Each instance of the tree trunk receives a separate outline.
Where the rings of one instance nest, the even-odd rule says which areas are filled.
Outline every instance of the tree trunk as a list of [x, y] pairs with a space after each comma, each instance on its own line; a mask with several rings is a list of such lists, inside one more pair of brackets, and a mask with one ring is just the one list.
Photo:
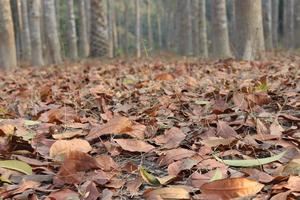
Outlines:
[[187, 0], [187, 6], [186, 4], [187, 8], [186, 7], [187, 11], [187, 18], [188, 16], [187, 23], [187, 29], [188, 27], [187, 31], [188, 33], [187, 42], [187, 55], [192, 56], [193, 54], [193, 42], [192, 25], [192, 4], [191, 0]]
[[284, 47], [288, 49], [292, 49], [294, 46], [294, 0], [285, 0], [284, 2], [283, 0], [284, 6], [284, 14], [283, 19], [284, 17], [283, 30], [283, 41]]
[[228, 27], [226, 9], [226, 1], [224, 0], [213, 0], [211, 1], [212, 5], [212, 27], [213, 35], [212, 33], [213, 38], [212, 41], [213, 49], [213, 53], [215, 57], [219, 58], [223, 58], [230, 57], [231, 55], [229, 41]]
[[237, 58], [241, 59], [250, 60], [255, 59], [260, 57], [262, 52], [265, 50], [263, 33], [262, 12], [262, 4], [261, 0], [235, 0], [236, 15], [236, 19], [237, 41], [236, 43], [237, 47]]
[[206, 0], [199, 0], [199, 18], [198, 16], [199, 22], [199, 56], [202, 58], [207, 58], [208, 56], [208, 52], [207, 37], [207, 33], [206, 16]]
[[129, 52], [129, 23], [128, 8], [129, 10], [128, 2], [124, 1], [124, 11], [125, 27], [125, 55], [128, 56]]
[[272, 35], [273, 43], [273, 47], [278, 47], [278, 39], [279, 23], [279, 0], [272, 0]]
[[31, 61], [33, 65], [37, 66], [41, 66], [44, 64], [42, 50], [41, 30], [41, 1], [39, 0], [31, 0], [29, 6], [30, 16], [29, 20], [30, 26], [31, 43], [32, 53], [32, 59]]
[[[91, 0], [85, 0], [85, 5], [86, 21], [87, 29], [87, 33], [89, 44], [92, 42], [90, 42], [91, 30]], [[90, 48], [89, 46], [89, 50], [90, 52]]]
[[199, 0], [192, 0], [192, 5], [193, 21], [192, 25], [193, 24], [193, 55], [198, 56], [199, 56], [199, 48], [200, 50], [199, 43]]
[[77, 40], [76, 28], [74, 10], [74, 0], [68, 0], [67, 3], [67, 30], [68, 48], [68, 56], [72, 59], [77, 59], [78, 55]]
[[21, 38], [22, 21], [21, 12], [21, 1], [19, 0], [11, 0], [11, 3], [12, 17], [14, 29], [15, 39], [16, 51], [17, 61], [18, 61], [22, 60], [23, 56], [23, 50]]
[[89, 53], [89, 45], [88, 38], [87, 25], [85, 3], [87, 2], [84, 0], [79, 0], [78, 4], [79, 18], [79, 51], [81, 56], [83, 57], [87, 57]]
[[108, 34], [106, 18], [104, 13], [103, 4], [103, 0], [91, 0], [91, 26], [90, 47], [90, 56], [95, 57], [102, 57], [107, 55], [109, 46], [108, 45]]
[[46, 36], [47, 41], [50, 54], [51, 58], [50, 62], [56, 64], [62, 62], [61, 53], [59, 38], [57, 28], [55, 13], [55, 4], [54, 0], [46, 0], [48, 1], [44, 1], [43, 0], [44, 4], [45, 22], [44, 25]]
[[109, 43], [109, 57], [112, 58], [114, 57], [114, 43], [113, 26], [113, 12], [114, 0], [109, 0], [107, 1], [108, 13], [108, 27]]
[[21, 3], [22, 22], [21, 37], [23, 53], [23, 57], [24, 61], [29, 62], [31, 59], [31, 48], [30, 31], [29, 27], [28, 4], [28, 0], [22, 0]]
[[273, 48], [272, 33], [272, 0], [262, 0], [263, 6], [263, 23], [264, 37], [265, 41], [266, 49], [269, 50]]
[[295, 1], [295, 7], [294, 5], [295, 9], [295, 35], [294, 33], [295, 41], [295, 48], [299, 49], [300, 47], [300, 37], [299, 39], [300, 33], [300, 1], [298, 0]]
[[14, 34], [14, 30], [11, 11], [10, 0], [1, 0], [0, 3], [0, 46], [1, 52], [0, 50], [1, 55], [0, 59], [1, 61], [0, 63], [6, 68], [15, 68], [17, 65], [16, 51]]
[[140, 58], [141, 56], [141, 27], [140, 10], [140, 0], [135, 0], [136, 17], [136, 54], [137, 58]]
[[149, 49], [151, 49], [152, 51], [153, 47], [153, 38], [152, 27], [151, 12], [151, 0], [147, 0], [147, 23], [148, 31], [147, 29], [148, 33], [148, 41]]
[[157, 23], [158, 31], [157, 29], [158, 33], [158, 41], [160, 50], [161, 50], [163, 45], [162, 42], [162, 36], [161, 21], [161, 11], [160, 6], [162, 5], [160, 0], [158, 0], [157, 5], [158, 5], [157, 14]]

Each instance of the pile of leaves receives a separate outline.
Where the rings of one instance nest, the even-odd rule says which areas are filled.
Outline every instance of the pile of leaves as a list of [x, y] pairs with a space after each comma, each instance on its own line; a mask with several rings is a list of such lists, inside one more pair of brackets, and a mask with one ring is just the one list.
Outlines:
[[267, 61], [255, 62], [229, 60], [202, 62], [190, 60], [117, 61], [103, 62], [93, 60], [50, 67], [41, 69], [33, 68], [20, 69], [14, 72], [0, 72], [0, 199], [47, 199], [51, 200], [74, 199], [94, 200], [99, 199], [206, 199], [229, 199], [249, 197], [253, 199], [296, 199], [300, 194], [300, 157], [299, 153], [300, 137], [300, 57], [280, 55], [280, 58], [271, 58]]

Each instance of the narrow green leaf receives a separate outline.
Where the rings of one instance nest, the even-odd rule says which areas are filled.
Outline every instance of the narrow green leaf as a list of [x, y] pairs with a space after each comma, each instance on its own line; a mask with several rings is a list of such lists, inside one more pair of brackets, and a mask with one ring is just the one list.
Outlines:
[[26, 126], [32, 126], [37, 125], [41, 123], [40, 121], [26, 120], [24, 122], [25, 127]]
[[147, 172], [144, 168], [144, 167], [141, 166], [139, 169], [141, 175], [144, 180], [145, 181], [150, 184], [153, 185], [157, 186], [161, 185], [160, 181], [154, 176]]
[[27, 175], [31, 175], [32, 174], [32, 170], [31, 166], [24, 162], [16, 160], [2, 160], [4, 161], [0, 161], [0, 167], [9, 169], [18, 171], [23, 173]]
[[221, 170], [218, 168], [215, 170], [215, 172], [213, 176], [210, 180], [210, 182], [211, 182], [222, 179], [223, 177]]
[[266, 158], [257, 159], [247, 160], [224, 160], [220, 158], [215, 155], [212, 156], [218, 161], [230, 166], [241, 167], [249, 167], [258, 166], [270, 163], [278, 160], [281, 159], [286, 152], [285, 151], [281, 153], [277, 155], [276, 155]]

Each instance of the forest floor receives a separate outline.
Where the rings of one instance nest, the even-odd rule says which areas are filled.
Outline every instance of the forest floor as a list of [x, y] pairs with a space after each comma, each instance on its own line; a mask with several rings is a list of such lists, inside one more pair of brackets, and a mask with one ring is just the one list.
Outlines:
[[50, 199], [54, 200], [71, 199], [104, 200], [115, 199], [228, 199], [249, 197], [255, 199], [296, 199], [300, 194], [300, 56], [294, 55], [287, 56], [279, 54], [264, 61], [241, 62], [230, 59], [226, 60], [203, 62], [181, 59], [144, 61], [125, 61], [119, 60], [104, 62], [93, 60], [43, 68], [24, 68], [11, 73], [0, 72], [0, 199]]

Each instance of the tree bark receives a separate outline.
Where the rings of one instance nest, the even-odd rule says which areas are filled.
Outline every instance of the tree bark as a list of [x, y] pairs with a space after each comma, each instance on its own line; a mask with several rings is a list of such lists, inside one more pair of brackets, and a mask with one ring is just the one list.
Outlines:
[[109, 0], [107, 1], [108, 19], [108, 27], [109, 43], [109, 57], [112, 58], [114, 57], [114, 42], [113, 25], [113, 8], [114, 0]]
[[85, 5], [86, 1], [84, 0], [79, 0], [78, 4], [79, 18], [79, 52], [82, 57], [87, 57], [89, 53], [89, 49], [88, 34], [87, 27], [86, 12]]
[[264, 37], [266, 49], [269, 50], [273, 48], [272, 31], [272, 0], [262, 0], [263, 6], [263, 23]]
[[90, 56], [95, 57], [100, 57], [107, 56], [108, 51], [109, 47], [108, 42], [108, 36], [107, 23], [104, 11], [103, 4], [103, 0], [91, 0], [91, 23], [90, 50]]
[[160, 6], [162, 5], [160, 0], [158, 0], [157, 5], [158, 5], [157, 12], [157, 23], [158, 31], [157, 29], [158, 33], [158, 41], [160, 50], [161, 50], [163, 45], [162, 42], [163, 44], [162, 39], [162, 35], [161, 20], [161, 10]]
[[206, 0], [199, 0], [199, 36], [199, 56], [202, 58], [207, 58], [208, 56], [208, 52], [207, 37], [207, 33], [206, 16]]
[[272, 0], [272, 35], [273, 43], [273, 47], [278, 47], [278, 39], [279, 23], [279, 0]]
[[255, 59], [261, 57], [262, 52], [265, 50], [264, 41], [263, 31], [262, 14], [262, 4], [261, 0], [235, 0], [236, 15], [236, 19], [237, 41], [236, 43], [237, 47], [237, 58], [241, 59], [250, 60]]
[[141, 27], [140, 10], [140, 0], [135, 0], [136, 17], [136, 54], [137, 58], [140, 58], [141, 56]]
[[0, 47], [1, 59], [0, 57], [1, 62], [0, 62], [3, 66], [5, 68], [15, 68], [17, 65], [16, 50], [14, 34], [14, 30], [11, 11], [10, 0], [1, 0], [0, 3]]
[[31, 0], [29, 6], [30, 16], [29, 20], [30, 26], [31, 39], [32, 57], [31, 61], [33, 65], [37, 66], [41, 66], [44, 65], [42, 50], [41, 30], [41, 1], [39, 0]]
[[78, 55], [77, 40], [76, 28], [74, 10], [74, 0], [68, 0], [67, 3], [67, 30], [68, 48], [68, 53], [70, 58], [74, 60], [77, 59]]
[[125, 27], [125, 55], [128, 56], [129, 52], [129, 23], [128, 8], [129, 10], [128, 2], [126, 2], [125, 0], [123, 1], [124, 3], [124, 11]]
[[46, 36], [47, 41], [50, 54], [51, 58], [50, 57], [50, 62], [55, 64], [60, 63], [62, 62], [60, 45], [58, 33], [57, 28], [55, 13], [55, 4], [54, 0], [46, 0], [48, 1], [43, 1], [44, 3], [44, 7], [45, 21], [44, 25]]
[[30, 31], [29, 27], [28, 4], [28, 0], [22, 0], [21, 3], [22, 22], [21, 37], [23, 53], [23, 57], [24, 61], [29, 62], [31, 59], [31, 48]]
[[295, 35], [294, 33], [295, 41], [295, 48], [299, 49], [300, 47], [300, 40], [299, 35], [300, 37], [300, 1], [296, 0], [295, 3], [295, 7], [294, 5], [295, 11]]
[[192, 56], [193, 54], [193, 42], [192, 25], [192, 4], [191, 0], [187, 0], [187, 9], [186, 7], [187, 11], [187, 18], [188, 16], [187, 23], [187, 29], [188, 27], [187, 32], [188, 32], [187, 39], [187, 55]]
[[229, 41], [228, 27], [226, 9], [226, 1], [224, 0], [213, 0], [211, 1], [212, 5], [212, 27], [213, 35], [212, 33], [213, 40], [212, 38], [213, 51], [213, 55], [218, 58], [223, 58], [230, 57], [231, 55]]
[[151, 10], [151, 0], [147, 0], [147, 23], [148, 31], [147, 29], [148, 33], [148, 43], [149, 49], [153, 49], [153, 39], [152, 26], [151, 13], [152, 15]]
[[284, 6], [284, 12], [283, 19], [284, 17], [283, 30], [283, 43], [285, 48], [290, 49], [294, 48], [294, 0], [285, 0], [284, 2], [283, 0]]

